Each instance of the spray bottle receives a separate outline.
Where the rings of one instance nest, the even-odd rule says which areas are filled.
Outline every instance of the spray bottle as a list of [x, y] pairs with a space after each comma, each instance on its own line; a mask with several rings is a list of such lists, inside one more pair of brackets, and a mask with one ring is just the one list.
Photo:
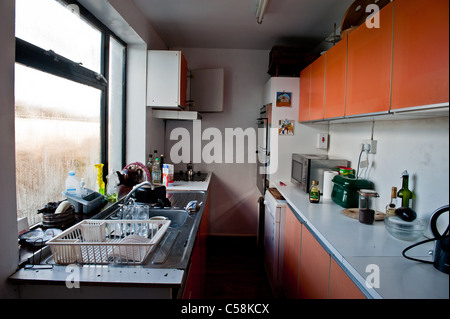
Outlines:
[[98, 192], [103, 195], [105, 195], [105, 184], [103, 178], [103, 168], [104, 164], [96, 164], [94, 165], [97, 170], [97, 180]]

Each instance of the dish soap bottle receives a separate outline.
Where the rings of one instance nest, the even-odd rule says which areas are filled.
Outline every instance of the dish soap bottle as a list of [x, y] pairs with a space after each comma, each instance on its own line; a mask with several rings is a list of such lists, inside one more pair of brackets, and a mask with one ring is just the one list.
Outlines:
[[313, 180], [312, 183], [310, 190], [309, 197], [310, 202], [313, 203], [319, 203], [320, 201], [320, 194], [319, 183], [317, 180]]

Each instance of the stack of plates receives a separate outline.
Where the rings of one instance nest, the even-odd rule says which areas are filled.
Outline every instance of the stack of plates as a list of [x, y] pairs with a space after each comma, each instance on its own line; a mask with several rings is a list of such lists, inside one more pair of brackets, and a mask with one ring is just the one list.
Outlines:
[[53, 227], [60, 228], [64, 228], [71, 225], [75, 222], [75, 210], [73, 206], [71, 206], [71, 207], [62, 213], [56, 214], [44, 214], [43, 217], [42, 223], [43, 227], [49, 228]]

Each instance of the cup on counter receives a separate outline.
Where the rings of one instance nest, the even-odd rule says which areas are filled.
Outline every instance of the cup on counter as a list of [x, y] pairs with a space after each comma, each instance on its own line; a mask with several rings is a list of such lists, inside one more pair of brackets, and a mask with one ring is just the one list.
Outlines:
[[[136, 205], [133, 214], [133, 220], [148, 220], [149, 218], [149, 206], [145, 205]], [[137, 222], [136, 225], [136, 234], [147, 238], [149, 234], [148, 224], [146, 223], [141, 223]]]

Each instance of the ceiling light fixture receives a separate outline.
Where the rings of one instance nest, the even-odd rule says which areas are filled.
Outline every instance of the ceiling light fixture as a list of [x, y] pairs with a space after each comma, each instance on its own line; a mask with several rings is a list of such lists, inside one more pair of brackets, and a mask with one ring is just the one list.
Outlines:
[[258, 7], [257, 6], [256, 16], [257, 22], [258, 24], [262, 24], [263, 18], [267, 8], [269, 0], [259, 0]]

